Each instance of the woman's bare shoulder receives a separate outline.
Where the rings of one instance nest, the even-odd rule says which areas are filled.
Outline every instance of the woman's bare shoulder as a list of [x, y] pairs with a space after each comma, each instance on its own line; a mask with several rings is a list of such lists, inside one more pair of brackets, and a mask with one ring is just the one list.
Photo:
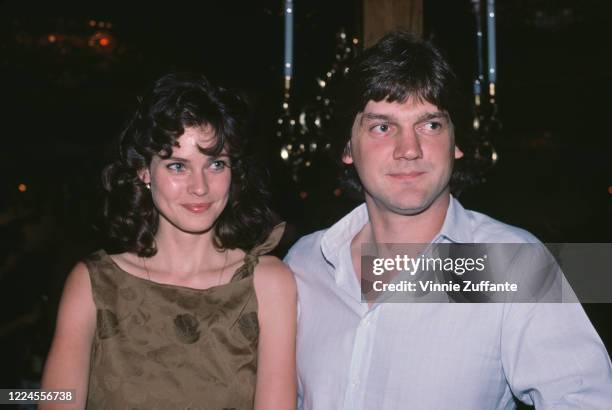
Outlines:
[[255, 289], [258, 295], [260, 294], [272, 295], [282, 293], [287, 293], [294, 294], [296, 288], [294, 276], [289, 267], [276, 257], [267, 255], [259, 257], [259, 262], [256, 267], [254, 273], [254, 277]]

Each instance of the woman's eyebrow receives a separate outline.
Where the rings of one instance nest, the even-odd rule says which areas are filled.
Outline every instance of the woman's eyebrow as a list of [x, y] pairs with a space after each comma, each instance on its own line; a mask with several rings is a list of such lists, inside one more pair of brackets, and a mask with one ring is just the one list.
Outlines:
[[[164, 159], [164, 161], [177, 161], [186, 163], [190, 163], [191, 162], [189, 159], [175, 156], [174, 156]], [[215, 159], [216, 158], [222, 158], [222, 157], [226, 158], [230, 158], [229, 154], [225, 152], [223, 152], [218, 155], [213, 155], [208, 157]]]
[[169, 161], [178, 161], [188, 163], [191, 161], [185, 158], [177, 157], [173, 156], [166, 159], [164, 160]]

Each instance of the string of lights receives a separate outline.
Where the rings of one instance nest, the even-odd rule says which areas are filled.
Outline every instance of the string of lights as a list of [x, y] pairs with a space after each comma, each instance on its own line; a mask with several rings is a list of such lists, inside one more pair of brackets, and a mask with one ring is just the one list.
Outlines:
[[[486, 20], [482, 16], [483, 9], [482, 4], [483, 0], [472, 0], [472, 10], [475, 22], [476, 71], [473, 83], [474, 109], [474, 114], [472, 126], [475, 137], [473, 155], [470, 166], [472, 175], [473, 173], [476, 180], [471, 183], [481, 183], [485, 181], [485, 174], [499, 161], [499, 155], [494, 146], [494, 142], [501, 131], [501, 123], [499, 119], [496, 98], [497, 66], [496, 59], [496, 29], [495, 0], [486, 0]], [[486, 65], [487, 69], [485, 74], [485, 58], [483, 21], [486, 21]], [[487, 83], [487, 87], [482, 88]]]
[[336, 46], [332, 66], [322, 75], [315, 79], [314, 90], [314, 97], [295, 110], [292, 111], [290, 90], [291, 78], [285, 74], [285, 86], [281, 114], [277, 121], [277, 137], [281, 140], [280, 158], [288, 169], [292, 180], [297, 183], [302, 183], [309, 168], [316, 162], [331, 161], [328, 154], [331, 146], [329, 131], [329, 123], [333, 115], [332, 93], [335, 86], [342, 77], [347, 73], [350, 62], [357, 53], [360, 42], [356, 37], [349, 37], [343, 28], [336, 36]]

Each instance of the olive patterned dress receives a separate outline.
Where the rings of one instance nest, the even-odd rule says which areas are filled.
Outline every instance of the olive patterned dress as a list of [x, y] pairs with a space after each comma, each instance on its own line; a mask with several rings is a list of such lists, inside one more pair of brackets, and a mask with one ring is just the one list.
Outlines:
[[278, 225], [265, 242], [248, 252], [241, 267], [237, 269], [229, 283], [205, 289], [196, 289], [153, 282], [125, 272], [101, 249], [85, 259], [91, 280], [93, 297], [97, 312], [97, 326], [92, 348], [87, 409], [207, 409], [216, 410], [231, 409], [240, 410], [253, 408], [256, 378], [258, 334], [257, 301], [253, 284], [253, 271], [259, 256], [273, 249], [281, 238], [284, 225]]

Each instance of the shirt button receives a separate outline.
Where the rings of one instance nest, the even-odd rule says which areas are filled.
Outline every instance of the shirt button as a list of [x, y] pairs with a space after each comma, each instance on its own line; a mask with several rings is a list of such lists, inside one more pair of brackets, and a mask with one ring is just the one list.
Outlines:
[[353, 387], [357, 387], [359, 384], [359, 380], [355, 379], [354, 379], [351, 384], [352, 384]]

